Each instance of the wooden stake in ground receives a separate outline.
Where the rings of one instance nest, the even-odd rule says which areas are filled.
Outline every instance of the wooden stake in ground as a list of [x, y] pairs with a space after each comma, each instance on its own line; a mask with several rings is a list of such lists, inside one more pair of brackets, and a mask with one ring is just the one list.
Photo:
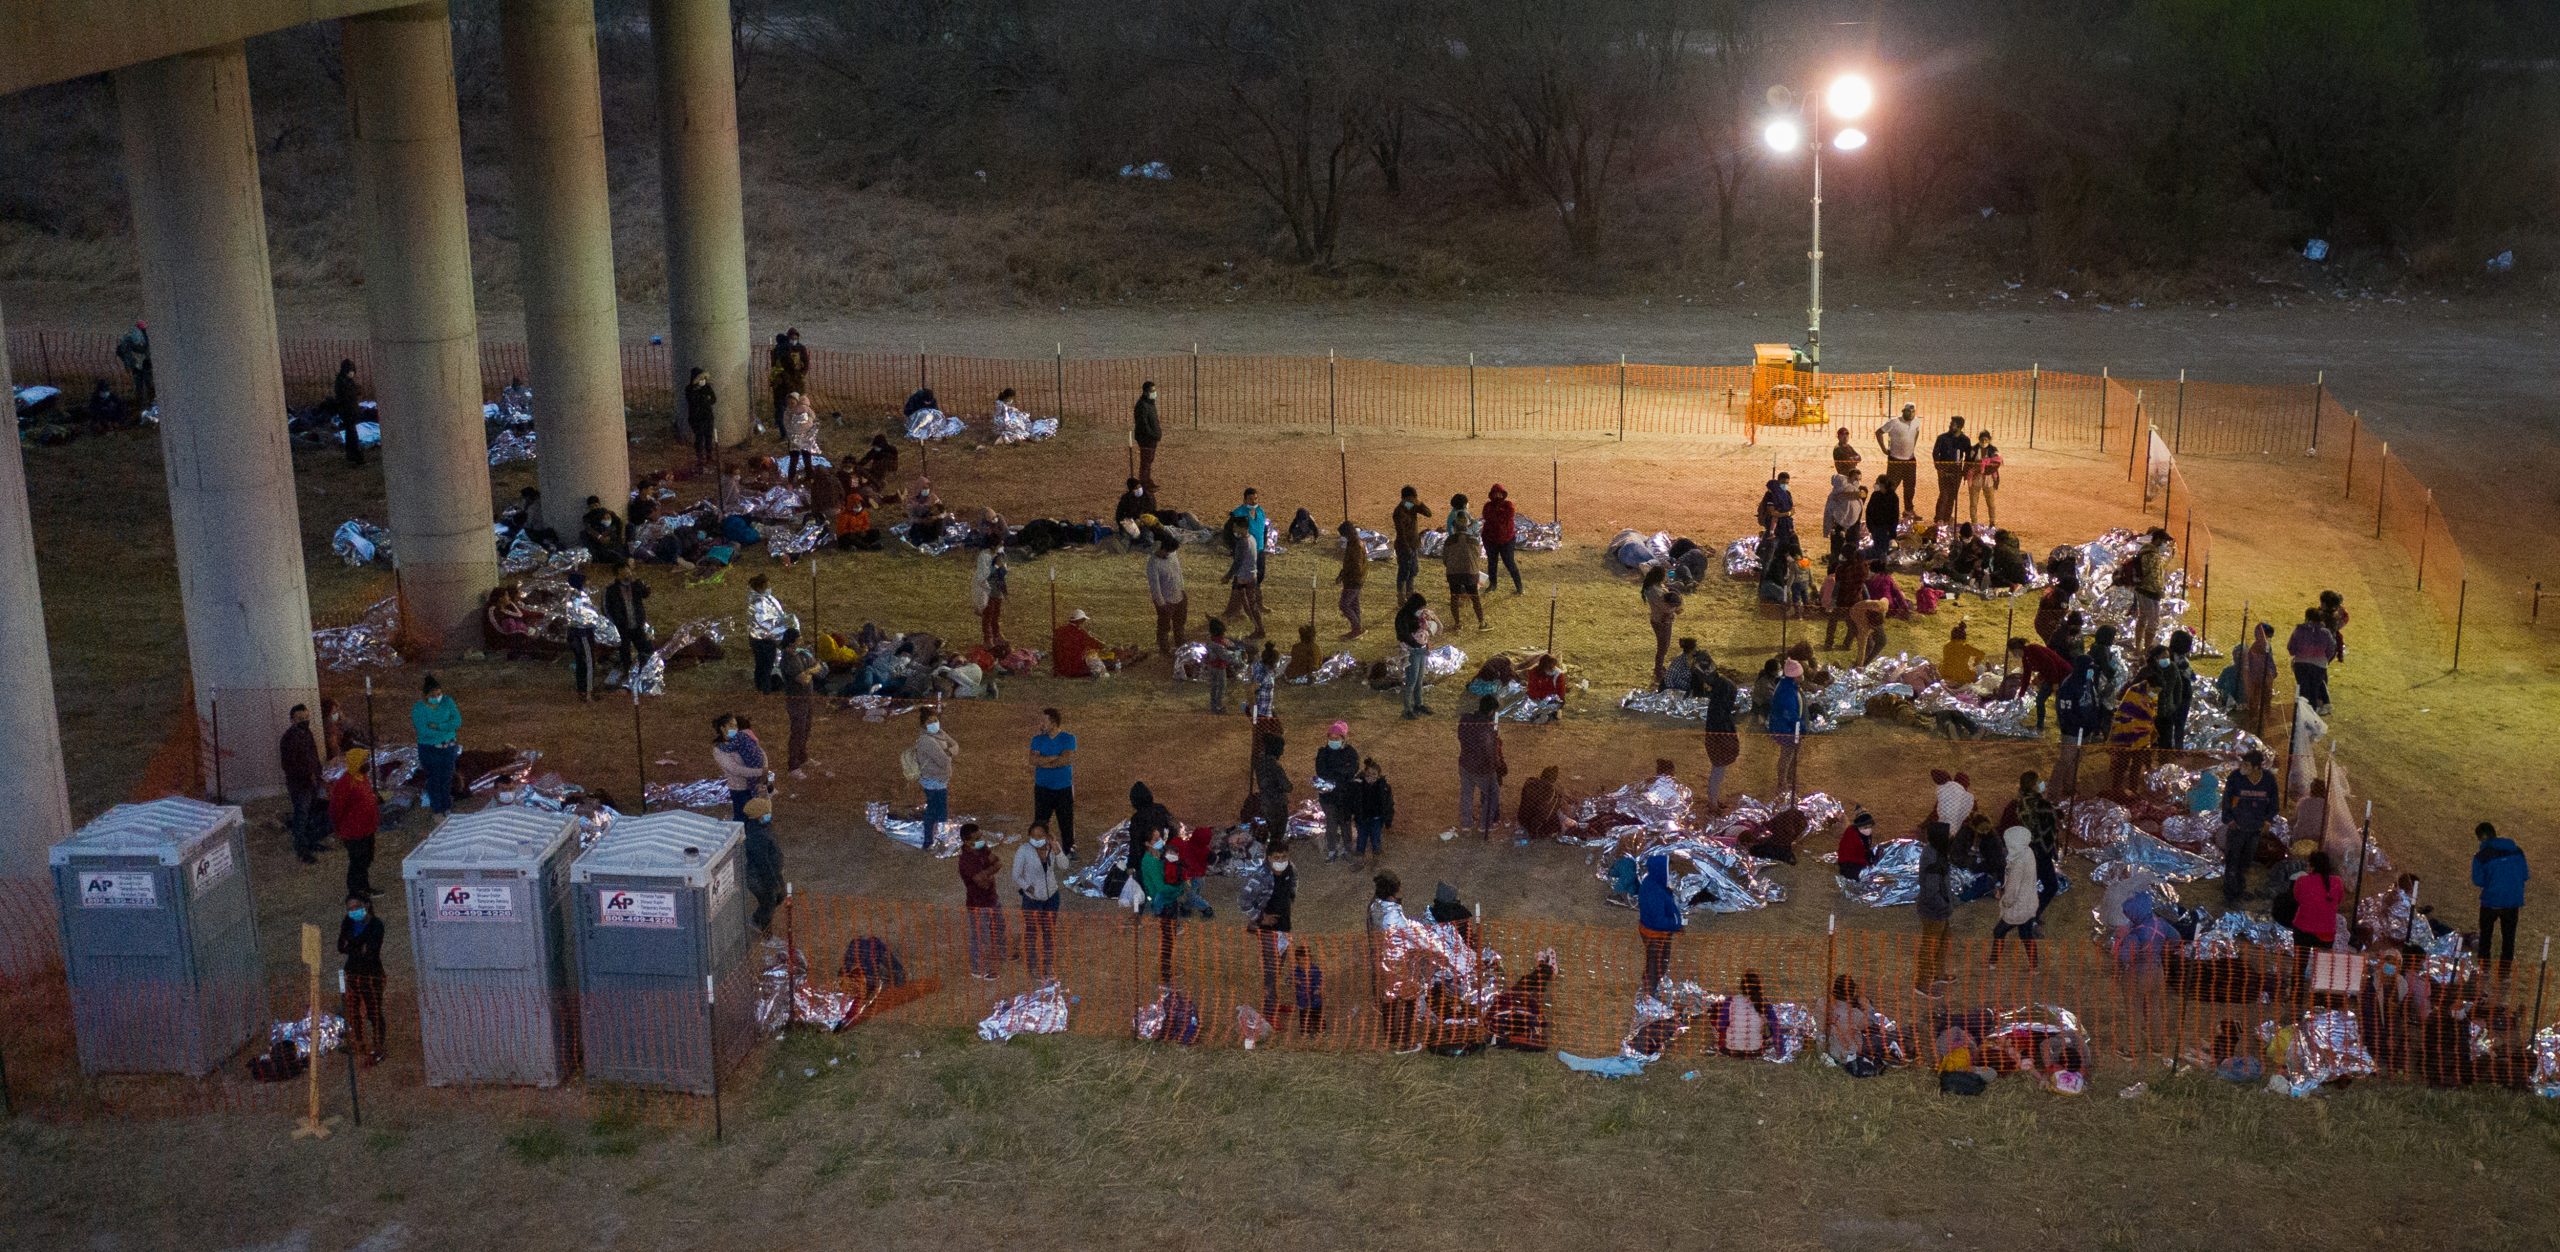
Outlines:
[[1053, 643], [1059, 626], [1057, 575], [1057, 567], [1053, 560], [1048, 569], [1049, 615]]
[[1342, 501], [1342, 515], [1345, 522], [1352, 519], [1348, 481], [1347, 458], [1347, 442], [1337, 439]]
[[322, 1118], [319, 1089], [319, 1049], [321, 1005], [321, 935], [318, 925], [306, 923], [302, 927], [301, 955], [307, 969], [309, 1005], [305, 1043], [308, 1103], [307, 1113], [292, 1133], [293, 1138], [326, 1139], [332, 1134], [331, 1125], [336, 1118]]
[[632, 710], [632, 731], [634, 754], [636, 793], [633, 798], [636, 813], [647, 812], [646, 779], [647, 770], [641, 712], [641, 701], [635, 674], [629, 678]]
[[1550, 604], [1547, 625], [1546, 651], [1551, 657], [1555, 652], [1555, 637], [1557, 613], [1557, 604], [1560, 587], [1551, 585]]
[[1310, 591], [1309, 606], [1306, 623], [1311, 629], [1314, 625], [1317, 611], [1319, 576], [1310, 574]]

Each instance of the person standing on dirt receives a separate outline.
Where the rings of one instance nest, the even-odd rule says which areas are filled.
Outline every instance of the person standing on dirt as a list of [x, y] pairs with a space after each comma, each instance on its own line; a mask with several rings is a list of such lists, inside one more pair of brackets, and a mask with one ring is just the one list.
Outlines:
[[696, 468], [703, 468], [714, 464], [716, 457], [716, 394], [704, 368], [694, 367], [691, 372], [683, 394], [687, 423], [692, 439]]
[[1343, 545], [1340, 565], [1335, 581], [1339, 588], [1338, 609], [1348, 628], [1341, 638], [1346, 641], [1357, 638], [1364, 632], [1361, 599], [1365, 582], [1368, 554], [1355, 523], [1345, 519], [1340, 525], [1338, 532]]
[[1506, 570], [1514, 581], [1514, 596], [1523, 594], [1524, 587], [1516, 561], [1517, 523], [1516, 509], [1502, 484], [1496, 483], [1490, 488], [1481, 519], [1486, 572], [1495, 580]]
[[[1884, 474], [1877, 484], [1877, 495], [1889, 493], [1908, 510], [1916, 497], [1916, 457], [1920, 434], [1915, 405], [1905, 403], [1898, 417], [1888, 419], [1877, 428], [1874, 435], [1877, 444], [1886, 456], [1887, 464]], [[1905, 515], [1916, 516], [1916, 511], [1909, 511]]]
[[2224, 784], [2220, 810], [2224, 828], [2224, 858], [2221, 893], [2226, 907], [2238, 904], [2245, 896], [2248, 868], [2255, 862], [2260, 842], [2272, 819], [2278, 815], [2281, 803], [2281, 783], [2264, 766], [2263, 752], [2253, 749], [2244, 754], [2242, 766], [2232, 772]]
[[2325, 717], [2329, 712], [2328, 669], [2342, 653], [2336, 633], [2328, 625], [2321, 608], [2305, 609], [2304, 621], [2293, 629], [2286, 644], [2298, 696], [2309, 703], [2315, 712]]
[[1889, 554], [1898, 532], [1904, 500], [1896, 492], [1896, 484], [1889, 476], [1870, 496], [1866, 505], [1866, 525], [1869, 541], [1864, 555], [1872, 562], [1881, 564]]
[[928, 707], [919, 711], [920, 732], [908, 751], [913, 761], [915, 777], [924, 794], [923, 834], [927, 848], [931, 847], [948, 815], [948, 793], [954, 765], [960, 749], [954, 738], [943, 731], [938, 708]]
[[129, 331], [120, 338], [115, 348], [116, 357], [128, 374], [134, 393], [134, 407], [137, 414], [156, 405], [156, 389], [146, 322], [137, 320]]
[[1433, 512], [1419, 502], [1417, 488], [1408, 484], [1403, 487], [1392, 517], [1396, 566], [1396, 587], [1399, 598], [1412, 591], [1417, 580], [1420, 555], [1420, 522], [1434, 517]]
[[317, 850], [325, 833], [326, 811], [319, 751], [308, 706], [296, 703], [288, 713], [292, 723], [279, 740], [280, 762], [288, 791], [290, 806], [288, 829], [291, 850], [303, 864], [315, 863]]
[[1154, 540], [1155, 549], [1146, 562], [1145, 569], [1149, 596], [1156, 613], [1156, 638], [1158, 650], [1169, 657], [1187, 640], [1187, 596], [1177, 542], [1168, 534]]
[[1336, 721], [1329, 725], [1327, 743], [1315, 751], [1314, 764], [1319, 803], [1325, 818], [1325, 856], [1329, 863], [1351, 854], [1354, 829], [1353, 786], [1360, 771], [1361, 753], [1347, 742], [1348, 722]]
[[620, 636], [618, 663], [627, 681], [632, 677], [639, 659], [652, 650], [647, 641], [649, 630], [647, 619], [646, 601], [651, 593], [647, 583], [634, 577], [627, 562], [614, 565], [614, 577], [605, 590], [604, 612]]
[[1421, 703], [1430, 635], [1426, 600], [1419, 591], [1409, 591], [1395, 618], [1394, 628], [1398, 644], [1404, 649], [1405, 671], [1403, 678], [1403, 717], [1411, 719], [1430, 714], [1431, 710]]
[[1498, 696], [1482, 695], [1475, 710], [1461, 715], [1457, 724], [1457, 762], [1459, 778], [1459, 833], [1476, 832], [1481, 839], [1489, 840], [1492, 829], [1499, 822], [1501, 781], [1508, 770], [1496, 716]]
[[1158, 486], [1152, 476], [1152, 468], [1162, 436], [1158, 407], [1156, 382], [1149, 380], [1142, 383], [1140, 395], [1133, 405], [1132, 432], [1131, 439], [1138, 452], [1137, 476], [1141, 484], [1150, 490]]
[[1268, 515], [1259, 502], [1257, 489], [1248, 485], [1243, 491], [1240, 504], [1230, 513], [1231, 517], [1242, 521], [1253, 542], [1255, 555], [1254, 581], [1259, 585], [1267, 574], [1270, 526]]
[[2474, 828], [2479, 843], [2471, 862], [2471, 880], [2480, 893], [2479, 954], [2485, 960], [2490, 954], [2491, 933], [2503, 927], [2503, 936], [2496, 959], [2503, 965], [2511, 968], [2514, 957], [2516, 924], [2530, 870], [2524, 854], [2514, 841], [2498, 834], [2493, 824], [2483, 821]]
[[1462, 607], [1472, 607], [1480, 631], [1489, 630], [1482, 606], [1480, 593], [1484, 582], [1480, 568], [1483, 551], [1481, 537], [1475, 519], [1467, 513], [1465, 495], [1452, 496], [1447, 524], [1449, 528], [1442, 555], [1451, 602], [1450, 626], [1454, 629], [1460, 620]]
[[1647, 567], [1640, 584], [1639, 593], [1646, 610], [1655, 645], [1652, 667], [1653, 687], [1658, 690], [1664, 686], [1666, 662], [1672, 643], [1674, 626], [1682, 608], [1682, 597], [1669, 586], [1669, 569], [1661, 564]]
[[801, 343], [798, 329], [792, 328], [777, 336], [769, 353], [771, 386], [774, 420], [778, 431], [787, 431], [784, 421], [791, 395], [806, 393], [810, 364], [809, 350]]
[[2038, 918], [2042, 905], [2030, 832], [2025, 827], [2011, 826], [2002, 832], [2005, 860], [1997, 896], [2000, 917], [1994, 927], [1988, 964], [1996, 970], [2005, 938], [2015, 932], [2025, 951], [2030, 973], [2038, 968], [2041, 928]]
[[1800, 688], [1804, 669], [1799, 661], [1788, 659], [1782, 666], [1780, 678], [1767, 705], [1766, 726], [1776, 746], [1776, 784], [1783, 797], [1791, 801], [1798, 795], [1797, 764], [1805, 722]]
[[342, 1011], [347, 1037], [344, 1044], [351, 1052], [361, 1046], [363, 1059], [368, 1066], [380, 1063], [384, 1057], [385, 1037], [384, 994], [386, 977], [381, 955], [386, 933], [384, 922], [369, 908], [369, 895], [349, 893], [337, 938], [336, 951], [344, 957]]
[[1637, 896], [1639, 936], [1645, 953], [1640, 995], [1653, 996], [1669, 972], [1674, 941], [1685, 926], [1685, 912], [1669, 881], [1669, 853], [1656, 850], [1641, 860]]
[[453, 777], [460, 753], [458, 737], [463, 721], [457, 703], [446, 694], [438, 679], [432, 674], [423, 677], [421, 699], [413, 704], [411, 716], [417, 746], [421, 784], [428, 809], [439, 816], [450, 811], [453, 801]]
[[1703, 721], [1704, 743], [1710, 768], [1707, 783], [1707, 812], [1720, 815], [1725, 809], [1722, 793], [1724, 778], [1739, 756], [1739, 735], [1734, 719], [1738, 693], [1737, 685], [1715, 665], [1712, 658], [1701, 652], [1699, 660], [1692, 663], [1693, 687], [1702, 685], [1707, 706]]
[[1264, 881], [1269, 885], [1258, 901], [1246, 909], [1247, 926], [1254, 932], [1260, 952], [1263, 986], [1262, 1015], [1269, 1021], [1286, 1008], [1279, 1001], [1281, 959], [1290, 945], [1297, 880], [1285, 842], [1271, 845], [1266, 861]]
[[361, 414], [360, 393], [354, 361], [343, 358], [333, 381], [331, 405], [341, 425], [345, 456], [349, 465], [360, 467], [364, 462], [358, 427]]
[[1935, 999], [1944, 980], [1942, 970], [1949, 926], [1954, 902], [1949, 879], [1953, 830], [1943, 822], [1932, 821], [1925, 825], [1917, 881], [1919, 889], [1914, 903], [1922, 926], [1915, 950], [1913, 984], [1914, 994]]
[[972, 976], [982, 981], [995, 981], [1006, 952], [1007, 936], [997, 892], [998, 865], [991, 838], [975, 822], [965, 822], [960, 829], [961, 849], [956, 868], [964, 890], [964, 906], [967, 916], [967, 950]]
[[1947, 429], [1933, 443], [1932, 458], [1937, 484], [1937, 494], [1932, 517], [1932, 525], [1952, 524], [1966, 474], [1974, 458], [1974, 443], [1964, 431], [1964, 417], [1952, 416]]
[[1265, 637], [1260, 581], [1261, 557], [1259, 546], [1241, 515], [1231, 514], [1226, 523], [1223, 540], [1229, 559], [1226, 581], [1230, 587], [1230, 598], [1221, 616], [1232, 620], [1241, 615], [1252, 621], [1253, 629], [1247, 640]]
[[787, 627], [780, 641], [781, 650], [777, 665], [786, 705], [787, 729], [786, 769], [794, 779], [806, 779], [805, 769], [811, 762], [808, 749], [820, 679], [827, 673], [826, 667], [804, 641], [798, 627]]
[[782, 904], [786, 894], [782, 852], [773, 835], [773, 804], [770, 796], [757, 796], [746, 803], [742, 827], [742, 859], [744, 863], [744, 882], [755, 904], [749, 920], [756, 931], [769, 934], [773, 914]]
[[1853, 445], [1850, 427], [1837, 428], [1835, 445], [1831, 452], [1836, 475], [1846, 476], [1852, 473], [1862, 461], [1862, 455]]
[[1041, 709], [1043, 727], [1029, 741], [1029, 754], [1034, 770], [1033, 822], [1045, 826], [1054, 824], [1062, 854], [1071, 862], [1074, 855], [1074, 765], [1078, 744], [1076, 737], [1063, 729], [1063, 714], [1055, 707]]
[[331, 788], [329, 810], [335, 836], [345, 849], [348, 858], [345, 875], [347, 897], [370, 900], [375, 893], [368, 873], [375, 856], [380, 817], [379, 801], [364, 770], [370, 755], [363, 749], [350, 749], [344, 758], [345, 770]]
[[2185, 629], [2172, 632], [2167, 651], [2154, 667], [2152, 678], [2157, 704], [2155, 718], [2155, 745], [2162, 750], [2174, 752], [2183, 750], [2187, 719], [2192, 709], [2196, 678], [2190, 660], [2194, 639]]

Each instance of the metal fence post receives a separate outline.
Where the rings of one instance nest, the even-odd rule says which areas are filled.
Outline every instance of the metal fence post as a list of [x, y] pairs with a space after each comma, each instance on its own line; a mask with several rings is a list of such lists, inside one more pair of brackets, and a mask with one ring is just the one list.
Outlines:
[[2028, 447], [2031, 451], [2035, 447], [2040, 391], [2040, 363], [2031, 363], [2029, 404], [2030, 406]]
[[50, 360], [48, 339], [45, 332], [40, 329], [36, 331], [39, 363], [44, 383], [60, 388], [61, 384], [55, 374]]
[[1467, 366], [1468, 428], [1468, 438], [1478, 438], [1477, 404], [1475, 374], [1475, 354], [1469, 351]]
[[1334, 349], [1328, 348], [1328, 425], [1329, 433], [1338, 433], [1338, 355]]
[[217, 688], [208, 697], [211, 727], [211, 755], [213, 767], [213, 799], [218, 802], [224, 799], [226, 790], [223, 773], [223, 753], [219, 706], [219, 694]]
[[2382, 463], [2377, 494], [2377, 504], [2375, 538], [2379, 540], [2383, 537], [2384, 515], [2384, 503], [2387, 498], [2388, 480], [2388, 444], [2386, 440], [2381, 445]]
[[1888, 365], [1884, 387], [1882, 417], [1890, 419], [1897, 411], [1894, 405], [1894, 397], [1896, 378], [1895, 369]]
[[2320, 431], [2322, 411], [2325, 401], [2325, 370], [2316, 371], [2313, 398], [2312, 422], [2306, 455], [2314, 456], [2318, 455], [2318, 440]]
[[2098, 451], [2102, 456], [2105, 451], [2105, 437], [2107, 426], [2109, 384], [2111, 380], [2108, 366], [2102, 366], [2101, 381], [2101, 420], [2098, 439]]
[[1063, 341], [1055, 341], [1053, 349], [1053, 359], [1054, 365], [1053, 384], [1055, 400], [1055, 415], [1063, 420], [1065, 416], [1063, 353]]
[[929, 382], [927, 366], [927, 358], [924, 346], [920, 344], [917, 356], [918, 362], [918, 390], [929, 389]]
[[2175, 414], [2173, 425], [2173, 453], [2181, 453], [2183, 449], [2183, 423], [2184, 401], [2187, 383], [2187, 370], [2182, 367], [2179, 372]]
[[2431, 527], [2430, 523], [2433, 516], [2432, 489], [2427, 489], [2422, 511], [2420, 542], [2416, 565], [2416, 589], [2423, 591]]
[[2345, 487], [2342, 498], [2351, 499], [2356, 450], [2360, 435], [2360, 420], [2355, 420], [2350, 427], [2350, 453], [2346, 464]]
[[1191, 353], [1191, 407], [1192, 427], [1196, 432], [1200, 427], [1200, 355], [1198, 342], [1194, 341]]
[[1622, 352], [1618, 375], [1618, 436], [1622, 443], [1626, 437], [1627, 391], [1628, 385], [1628, 357]]
[[2457, 673], [2459, 669], [2465, 612], [2467, 605], [2467, 577], [2461, 581], [2458, 588], [2457, 615], [2453, 649], [2452, 670]]

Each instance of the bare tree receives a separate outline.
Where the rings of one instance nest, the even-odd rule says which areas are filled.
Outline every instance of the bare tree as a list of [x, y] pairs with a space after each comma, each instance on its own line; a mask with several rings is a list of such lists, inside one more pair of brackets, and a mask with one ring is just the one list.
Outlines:
[[1497, 183], [1531, 188], [1553, 206], [1569, 247], [1579, 255], [1596, 250], [1614, 184], [1660, 127], [1673, 102], [1676, 72], [1692, 41], [1679, 0], [1483, 0], [1457, 13], [1441, 118], [1469, 144]]
[[1696, 134], [1716, 217], [1716, 248], [1718, 262], [1731, 261], [1735, 218], [1745, 183], [1757, 165], [1758, 145], [1751, 134], [1763, 91], [1776, 77], [1768, 17], [1769, 0], [1709, 0], [1703, 7], [1702, 28], [1703, 53], [1684, 66], [1689, 118]]
[[1202, 42], [1219, 64], [1215, 84], [1199, 83], [1192, 94], [1220, 96], [1223, 109], [1203, 101], [1199, 116], [1215, 144], [1280, 215], [1289, 229], [1298, 261], [1329, 265], [1337, 249], [1347, 189], [1367, 153], [1378, 105], [1372, 76], [1361, 52], [1361, 0], [1203, 0]]

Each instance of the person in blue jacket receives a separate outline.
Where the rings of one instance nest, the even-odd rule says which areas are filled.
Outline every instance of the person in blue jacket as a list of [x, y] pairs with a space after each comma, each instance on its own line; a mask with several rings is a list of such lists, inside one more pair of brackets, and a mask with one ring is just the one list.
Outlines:
[[1798, 794], [1797, 761], [1804, 725], [1801, 689], [1803, 670], [1800, 662], [1790, 659], [1782, 666], [1781, 677], [1769, 702], [1766, 726], [1777, 746], [1776, 784], [1783, 797], [1791, 800]]
[[2486, 960], [2493, 927], [2504, 927], [2498, 961], [2511, 964], [2514, 958], [2516, 925], [2529, 870], [2525, 855], [2514, 841], [2498, 834], [2493, 824], [2483, 821], [2474, 829], [2479, 842], [2471, 863], [2471, 880], [2480, 891], [2479, 954]]
[[1668, 972], [1673, 940], [1685, 927], [1685, 912], [1670, 884], [1668, 876], [1669, 853], [1656, 851], [1642, 860], [1637, 897], [1640, 935], [1645, 952], [1642, 988], [1644, 994], [1653, 994]]

